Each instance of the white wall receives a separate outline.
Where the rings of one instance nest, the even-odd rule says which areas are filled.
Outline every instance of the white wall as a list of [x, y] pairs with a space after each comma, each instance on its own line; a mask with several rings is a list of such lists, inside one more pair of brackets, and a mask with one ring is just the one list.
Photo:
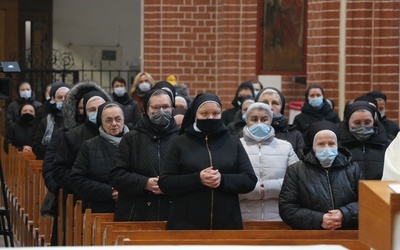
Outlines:
[[117, 56], [117, 62], [103, 62], [103, 67], [110, 69], [127, 69], [140, 67], [141, 39], [141, 0], [54, 0], [53, 15], [53, 48], [58, 49], [62, 52], [69, 52], [73, 53], [75, 69], [81, 69], [83, 61], [85, 69], [98, 69], [100, 65], [98, 52], [103, 48], [120, 50], [120, 56]]

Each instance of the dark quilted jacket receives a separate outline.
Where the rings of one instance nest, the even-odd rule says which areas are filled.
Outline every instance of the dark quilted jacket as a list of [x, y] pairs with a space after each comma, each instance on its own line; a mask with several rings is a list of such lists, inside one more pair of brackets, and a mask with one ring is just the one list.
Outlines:
[[169, 199], [163, 195], [156, 195], [149, 191], [145, 190], [145, 185], [150, 177], [156, 177], [160, 175], [160, 169], [171, 140], [177, 136], [178, 128], [173, 119], [169, 126], [165, 129], [157, 129], [153, 128], [147, 116], [143, 115], [134, 129], [125, 135], [119, 145], [110, 174], [110, 183], [118, 192], [118, 199], [116, 203], [115, 214], [114, 220], [119, 221], [163, 221], [167, 219], [170, 203]]
[[363, 178], [361, 170], [356, 163], [352, 162], [350, 152], [344, 148], [339, 148], [339, 153], [329, 170], [323, 168], [318, 161], [312, 152], [307, 152], [302, 158], [302, 160], [288, 167], [283, 183], [279, 199], [279, 209], [280, 215], [283, 221], [294, 229], [322, 229], [321, 225], [323, 216], [329, 210], [338, 209], [343, 213], [342, 229], [357, 229], [358, 223], [358, 181]]

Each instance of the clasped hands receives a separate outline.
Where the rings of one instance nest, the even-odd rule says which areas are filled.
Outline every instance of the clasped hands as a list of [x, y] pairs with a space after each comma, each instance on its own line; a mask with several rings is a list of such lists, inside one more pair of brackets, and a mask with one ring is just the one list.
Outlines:
[[334, 230], [339, 228], [342, 227], [342, 223], [343, 215], [341, 211], [337, 209], [335, 210], [329, 210], [328, 213], [324, 214], [321, 226], [325, 229], [330, 230]]
[[219, 187], [221, 180], [221, 175], [219, 171], [218, 170], [214, 170], [212, 166], [209, 167], [204, 169], [200, 172], [200, 176], [201, 182], [202, 184], [211, 188], [215, 188]]
[[157, 177], [152, 177], [150, 178], [149, 178], [146, 184], [146, 185], [145, 189], [150, 191], [154, 193], [155, 194], [163, 194], [158, 185], [158, 182], [159, 178]]

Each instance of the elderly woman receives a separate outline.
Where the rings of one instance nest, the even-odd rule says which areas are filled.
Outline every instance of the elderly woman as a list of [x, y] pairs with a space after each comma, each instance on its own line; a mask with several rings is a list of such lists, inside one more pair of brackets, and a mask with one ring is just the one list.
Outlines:
[[376, 107], [365, 101], [356, 101], [351, 104], [347, 105], [344, 112], [344, 122], [340, 126], [340, 142], [341, 146], [346, 147], [351, 153], [353, 157], [353, 161], [358, 163], [364, 174], [366, 180], [380, 180], [382, 177], [385, 152], [390, 143], [387, 137], [386, 132], [382, 124], [376, 119], [375, 120]]
[[227, 127], [230, 133], [240, 138], [243, 137], [243, 129], [246, 125], [246, 123], [245, 114], [249, 106], [255, 102], [253, 98], [244, 98], [240, 106], [240, 110], [236, 112], [235, 116], [233, 121], [227, 125]]
[[297, 153], [305, 146], [303, 136], [294, 126], [288, 125], [287, 120], [284, 115], [285, 102], [285, 98], [281, 92], [277, 89], [272, 87], [267, 87], [262, 89], [256, 99], [257, 102], [261, 102], [269, 105], [273, 113], [273, 118], [271, 124], [275, 131], [275, 137], [289, 142], [291, 143], [295, 152]]
[[121, 106], [114, 102], [107, 102], [99, 106], [98, 110], [97, 121], [100, 125], [99, 130], [100, 134], [97, 136], [84, 142], [81, 148], [77, 158], [72, 168], [71, 177], [73, 180], [74, 191], [80, 194], [83, 202], [82, 213], [87, 208], [91, 208], [93, 212], [97, 213], [106, 212], [113, 213], [115, 206], [115, 201], [118, 197], [118, 193], [109, 183], [108, 177], [115, 154], [123, 135], [130, 130], [124, 123], [124, 114]]
[[279, 210], [282, 220], [294, 229], [325, 229], [329, 230], [342, 229], [356, 229], [358, 225], [358, 182], [363, 176], [361, 171], [357, 164], [352, 161], [350, 152], [344, 148], [338, 147], [338, 130], [336, 125], [328, 121], [320, 121], [310, 126], [307, 144], [303, 151], [302, 160], [288, 167], [283, 183], [279, 199]]
[[271, 109], [267, 104], [261, 103], [254, 103], [249, 106], [245, 115], [247, 124], [243, 130], [243, 137], [241, 141], [249, 157], [258, 180], [257, 184], [254, 190], [249, 193], [240, 196], [241, 200], [240, 202], [243, 220], [254, 220], [258, 221], [263, 220], [276, 221], [280, 221], [278, 205], [278, 199], [286, 169], [288, 166], [297, 162], [298, 158], [289, 142], [274, 138], [275, 131], [271, 124], [273, 114]]
[[172, 198], [172, 205], [167, 224], [167, 229], [177, 230], [182, 229], [188, 230], [201, 229], [242, 229], [242, 221], [239, 204], [238, 194], [249, 192], [253, 190], [257, 180], [248, 157], [238, 138], [230, 134], [221, 119], [222, 108], [219, 98], [213, 94], [198, 94], [186, 114], [180, 132], [180, 136], [171, 144], [163, 164], [158, 184], [162, 192]]

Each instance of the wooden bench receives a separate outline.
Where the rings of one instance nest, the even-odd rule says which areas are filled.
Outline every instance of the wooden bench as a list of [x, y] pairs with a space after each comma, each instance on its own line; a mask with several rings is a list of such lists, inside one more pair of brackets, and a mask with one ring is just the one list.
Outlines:
[[124, 230], [108, 225], [105, 229], [103, 236], [103, 245], [110, 245], [118, 244], [129, 245], [195, 245], [199, 244], [204, 245], [304, 245], [327, 244], [337, 244], [352, 249], [370, 249], [358, 240], [358, 231], [344, 230], [335, 230], [331, 231], [325, 230], [180, 230], [174, 231], [164, 230]]

